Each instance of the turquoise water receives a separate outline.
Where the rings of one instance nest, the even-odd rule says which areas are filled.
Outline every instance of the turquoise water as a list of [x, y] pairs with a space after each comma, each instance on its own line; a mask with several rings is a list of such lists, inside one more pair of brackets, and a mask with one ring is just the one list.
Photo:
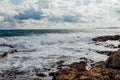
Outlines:
[[68, 29], [69, 30], [65, 29], [32, 29], [34, 30], [30, 29], [32, 30], [0, 30], [0, 37], [5, 37], [18, 36], [24, 36], [33, 35], [37, 35], [49, 33], [67, 33], [78, 32], [81, 30], [70, 29], [72, 30]]
[[120, 34], [120, 29], [26, 29], [22, 30], [18, 29], [19, 30], [0, 30], [0, 37], [6, 37], [21, 36], [25, 36], [40, 35], [44, 34], [57, 33], [63, 34], [66, 33], [80, 33], [78, 32], [87, 33], [96, 33], [94, 34], [99, 33], [104, 33], [108, 34], [106, 33], [110, 34], [108, 33], [115, 34]]

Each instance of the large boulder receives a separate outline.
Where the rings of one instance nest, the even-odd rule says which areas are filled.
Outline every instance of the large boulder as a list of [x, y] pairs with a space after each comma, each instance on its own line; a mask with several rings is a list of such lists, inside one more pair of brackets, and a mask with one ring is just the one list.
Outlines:
[[118, 50], [118, 51], [109, 57], [106, 62], [106, 67], [109, 68], [120, 69], [120, 50]]

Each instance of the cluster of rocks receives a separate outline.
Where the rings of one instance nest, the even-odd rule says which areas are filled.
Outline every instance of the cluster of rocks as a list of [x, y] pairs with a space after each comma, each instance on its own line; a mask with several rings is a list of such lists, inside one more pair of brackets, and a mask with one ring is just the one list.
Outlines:
[[19, 51], [15, 49], [10, 49], [9, 51], [5, 52], [4, 53], [0, 55], [0, 58], [4, 58], [5, 57], [9, 54], [12, 54]]
[[[48, 76], [48, 75], [44, 73], [41, 72], [40, 69], [35, 69], [37, 68], [30, 70], [20, 70], [14, 67], [13, 68], [5, 70], [1, 70], [0, 73], [0, 80], [43, 80], [41, 79]], [[36, 70], [37, 70], [37, 71], [36, 72]]]
[[9, 70], [1, 70], [0, 75], [0, 80], [14, 80], [19, 79], [21, 78], [17, 76], [24, 75], [25, 73], [26, 72], [13, 68]]
[[[120, 80], [120, 50], [116, 51], [95, 51], [101, 54], [104, 54], [109, 56], [109, 57], [106, 61], [102, 61], [92, 64], [91, 63], [91, 67], [88, 71], [86, 68], [87, 64], [87, 59], [84, 59], [85, 61], [76, 62], [70, 65], [67, 65], [67, 67], [59, 68], [57, 72], [56, 73], [52, 73], [53, 79], [54, 80]], [[104, 42], [110, 40], [120, 40], [120, 36], [118, 35], [114, 35], [116, 36], [102, 36], [95, 38], [91, 39], [94, 41], [97, 42]], [[120, 48], [120, 46], [119, 44], [117, 48]]]
[[116, 35], [112, 36], [108, 35], [109, 36], [102, 36], [95, 38], [91, 39], [94, 41], [99, 42], [104, 42], [110, 40], [120, 40], [120, 35]]
[[3, 58], [9, 55], [10, 54], [12, 54], [18, 52], [32, 52], [36, 50], [20, 50], [16, 49], [13, 45], [7, 44], [0, 44], [0, 46], [7, 47], [11, 48], [7, 51], [5, 53], [4, 51], [1, 55], [0, 53], [0, 58]]
[[[95, 61], [90, 60], [91, 64], [91, 68], [90, 69], [86, 69], [88, 61], [88, 59], [84, 58], [80, 58], [84, 61], [76, 62], [75, 62], [69, 65], [63, 65], [64, 61], [65, 60], [61, 60], [55, 63], [59, 66], [57, 67], [58, 71], [56, 72], [52, 72], [48, 75], [53, 77], [53, 79], [51, 80], [120, 80], [120, 50], [117, 51], [95, 51], [101, 54], [104, 54], [109, 56], [109, 58], [105, 61], [101, 61], [96, 63], [92, 63]], [[10, 69], [12, 70], [7, 70], [4, 72], [3, 70], [2, 74], [0, 71], [0, 80], [10, 80], [11, 77], [11, 80], [19, 80], [19, 79], [21, 80], [21, 78], [22, 77], [19, 77], [18, 76], [22, 75], [22, 76], [29, 73], [29, 72], [19, 70], [15, 69]], [[116, 36], [102, 36], [95, 38], [92, 39], [93, 41], [98, 42], [104, 42], [110, 40], [120, 40], [120, 36], [118, 35], [114, 35]], [[14, 52], [19, 52], [19, 51], [15, 49], [12, 45], [3, 44], [1, 45], [0, 46], [6, 46], [12, 48], [9, 51], [5, 52], [4, 53], [0, 55], [0, 58], [4, 58], [5, 57], [9, 54], [16, 53]], [[35, 71], [35, 75], [38, 76], [34, 79], [30, 79], [29, 77], [25, 77], [23, 78], [22, 79], [23, 80], [43, 80], [40, 78], [45, 77], [49, 76], [43, 73], [38, 70], [37, 71], [36, 73]], [[119, 44], [117, 48], [120, 48], [120, 46]], [[112, 46], [111, 44], [110, 46]], [[17, 79], [16, 77], [17, 77], [18, 77]]]
[[53, 80], [120, 80], [120, 50], [118, 50], [115, 54], [111, 55], [106, 61], [102, 61], [92, 64], [91, 63], [91, 67], [88, 71], [86, 68], [87, 64], [87, 61], [84, 61], [76, 62], [72, 64], [65, 68], [58, 69], [58, 71], [57, 72], [53, 74]]
[[7, 44], [0, 44], [0, 46], [10, 47], [9, 48], [11, 49], [5, 52], [0, 55], [0, 58], [4, 58], [5, 57], [9, 54], [12, 54], [19, 51], [15, 49], [14, 46]]
[[[95, 38], [91, 39], [95, 42], [95, 45], [101, 45], [103, 43], [97, 43], [100, 42], [105, 42], [109, 40], [114, 41], [119, 41], [120, 43], [120, 35], [115, 35], [111, 36], [110, 35], [106, 36], [102, 36]], [[105, 47], [114, 48], [120, 48], [120, 44], [117, 46], [116, 46], [113, 44], [107, 44], [109, 45], [105, 45]]]

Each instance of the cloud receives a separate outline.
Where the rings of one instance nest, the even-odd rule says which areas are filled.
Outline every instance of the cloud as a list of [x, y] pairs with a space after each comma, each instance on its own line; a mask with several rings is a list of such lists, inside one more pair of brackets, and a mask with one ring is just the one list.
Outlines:
[[4, 21], [4, 17], [2, 16], [0, 16], [0, 22], [3, 22]]
[[31, 8], [29, 9], [28, 9], [18, 13], [18, 14], [14, 16], [15, 19], [20, 20], [26, 20], [31, 19], [40, 20], [42, 17], [42, 12], [40, 11], [36, 11], [35, 9]]
[[5, 25], [12, 27], [10, 26], [15, 26], [19, 28], [22, 28], [19, 26], [30, 26], [34, 25], [38, 26], [42, 25], [48, 26], [48, 28], [50, 28], [49, 26], [54, 26], [57, 24], [61, 24], [66, 25], [70, 24], [74, 25], [77, 24], [76, 26], [82, 25], [91, 26], [89, 25], [102, 26], [120, 26], [120, 22], [119, 24], [120, 18], [120, 0], [22, 0], [18, 1], [12, 0], [0, 0], [0, 3], [2, 3], [2, 5], [0, 5], [0, 21], [3, 26], [7, 26]]

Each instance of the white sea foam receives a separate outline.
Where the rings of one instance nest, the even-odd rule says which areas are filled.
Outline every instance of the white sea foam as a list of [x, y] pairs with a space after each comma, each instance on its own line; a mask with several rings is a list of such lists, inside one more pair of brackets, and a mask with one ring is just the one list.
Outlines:
[[[61, 33], [63, 34], [58, 33], [52, 34], [48, 34], [28, 36], [12, 37], [0, 38], [0, 43], [6, 43], [14, 46], [19, 52], [13, 54], [9, 54], [7, 57], [0, 60], [0, 65], [1, 63], [0, 69], [6, 69], [10, 68], [15, 67], [25, 70], [27, 70], [35, 68], [50, 68], [54, 71], [56, 67], [55, 64], [56, 62], [60, 60], [64, 60], [66, 62], [63, 64], [69, 64], [76, 61], [80, 61], [81, 56], [82, 57], [85, 57], [89, 59], [91, 59], [97, 62], [98, 61], [104, 61], [106, 60], [108, 56], [96, 53], [95, 51], [98, 50], [106, 50], [104, 51], [117, 50], [115, 49], [108, 48], [103, 46], [105, 45], [95, 45], [91, 39], [94, 37], [101, 35], [111, 34], [112, 33], [108, 33], [98, 32], [96, 35], [96, 32], [90, 32], [92, 33], [86, 32], [88, 33], [80, 32], [78, 33]], [[0, 51], [4, 50], [2, 49], [4, 48], [0, 48]], [[120, 43], [118, 42], [117, 42], [116, 45]], [[5, 46], [4, 49], [6, 49]], [[109, 41], [108, 42], [109, 44]]]

